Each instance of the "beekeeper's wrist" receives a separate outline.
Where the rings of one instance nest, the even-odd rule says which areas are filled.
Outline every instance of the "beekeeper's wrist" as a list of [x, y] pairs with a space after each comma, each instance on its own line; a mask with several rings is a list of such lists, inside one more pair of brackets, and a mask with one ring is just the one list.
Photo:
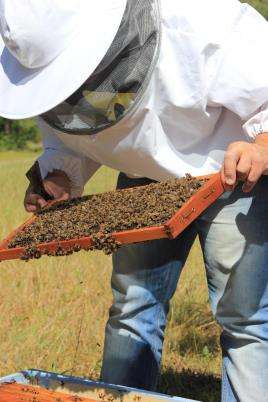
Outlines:
[[254, 142], [257, 144], [258, 144], [268, 147], [268, 129], [267, 132], [264, 132], [260, 134], [256, 137]]
[[263, 173], [264, 175], [268, 175], [268, 131], [257, 136], [254, 142], [257, 146], [261, 147], [263, 155], [264, 155], [264, 169]]

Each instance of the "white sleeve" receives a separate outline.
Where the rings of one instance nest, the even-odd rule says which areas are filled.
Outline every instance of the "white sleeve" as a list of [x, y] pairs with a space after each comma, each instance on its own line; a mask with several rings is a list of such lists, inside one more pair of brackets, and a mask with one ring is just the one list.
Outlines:
[[245, 133], [251, 140], [255, 139], [257, 135], [268, 131], [268, 56], [266, 51], [268, 34], [268, 23], [258, 12], [248, 5], [242, 4], [232, 28], [226, 37], [218, 54], [216, 72], [210, 86], [208, 97], [208, 101], [211, 106], [215, 105], [224, 107], [230, 110], [240, 117], [243, 127]]
[[259, 109], [258, 113], [254, 114], [243, 126], [244, 131], [248, 136], [250, 139], [254, 141], [259, 134], [268, 133], [268, 101], [266, 104], [262, 105], [263, 106]]
[[82, 195], [85, 184], [96, 171], [101, 165], [87, 157], [77, 153], [65, 146], [52, 128], [44, 122], [41, 118], [37, 118], [37, 123], [40, 129], [42, 137], [44, 152], [38, 159], [42, 178], [46, 177], [48, 173], [54, 170], [61, 170], [65, 172], [71, 181], [71, 197], [77, 197]]

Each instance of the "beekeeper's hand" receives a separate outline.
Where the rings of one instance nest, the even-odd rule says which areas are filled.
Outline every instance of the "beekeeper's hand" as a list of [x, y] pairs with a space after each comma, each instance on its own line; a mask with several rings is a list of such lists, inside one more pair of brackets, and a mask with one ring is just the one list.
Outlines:
[[241, 141], [230, 144], [227, 150], [221, 172], [222, 180], [225, 185], [227, 190], [232, 190], [237, 181], [240, 180], [244, 181], [242, 190], [246, 193], [251, 191], [259, 179], [263, 174], [268, 174], [268, 134], [265, 133], [258, 136], [254, 143], [249, 143]]
[[[53, 200], [58, 201], [65, 201], [70, 199], [70, 195], [71, 191], [70, 181], [67, 175], [63, 171], [59, 170], [54, 170], [53, 172], [49, 173], [43, 181], [43, 185], [46, 192], [51, 196]], [[47, 205], [47, 201], [34, 191], [33, 186], [30, 184], [26, 192], [24, 201], [24, 205], [27, 212], [35, 212], [39, 210]]]

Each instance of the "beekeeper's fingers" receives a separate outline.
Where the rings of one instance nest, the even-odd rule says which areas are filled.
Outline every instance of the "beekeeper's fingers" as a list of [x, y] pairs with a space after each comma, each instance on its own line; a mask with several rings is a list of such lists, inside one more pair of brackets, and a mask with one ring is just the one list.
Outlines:
[[26, 192], [26, 193], [24, 201], [24, 206], [27, 212], [34, 213], [36, 212], [47, 205], [47, 202], [39, 195], [34, 193], [30, 190]]
[[237, 179], [242, 180], [240, 181], [245, 181], [249, 175], [250, 172], [252, 167], [252, 159], [251, 154], [247, 152], [243, 152], [240, 157], [239, 161], [237, 165], [236, 172], [237, 170]]
[[263, 171], [263, 167], [262, 163], [253, 161], [252, 166], [247, 178], [246, 177], [245, 183], [244, 183], [242, 188], [243, 192], [247, 193], [251, 191], [254, 187], [262, 175]]
[[62, 193], [55, 198], [54, 197], [55, 201], [61, 202], [62, 201], [66, 201], [70, 200], [70, 193], [68, 192], [64, 192]]
[[236, 183], [237, 177], [237, 170], [236, 172], [237, 167], [240, 157], [241, 153], [238, 147], [234, 147], [232, 143], [228, 148], [226, 153], [225, 156], [223, 166], [221, 171], [222, 179], [223, 183], [225, 184], [226, 190], [233, 190], [234, 187]]

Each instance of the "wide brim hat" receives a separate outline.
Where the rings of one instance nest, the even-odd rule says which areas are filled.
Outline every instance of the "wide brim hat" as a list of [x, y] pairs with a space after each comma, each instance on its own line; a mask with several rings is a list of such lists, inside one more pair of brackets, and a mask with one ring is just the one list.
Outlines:
[[[68, 41], [63, 45], [64, 41], [63, 35], [59, 36], [61, 48], [59, 54], [52, 55], [48, 63], [42, 63], [43, 54], [48, 46], [53, 46], [53, 32], [45, 34], [47, 43], [32, 62], [28, 60], [22, 63], [24, 49], [27, 54], [28, 45], [24, 37], [16, 43], [15, 34], [10, 33], [9, 20], [12, 19], [10, 8], [12, 2], [21, 7], [25, 2], [21, 0], [0, 0], [0, 19], [1, 23], [0, 50], [0, 116], [12, 119], [23, 119], [40, 115], [52, 109], [65, 100], [79, 88], [95, 70], [107, 52], [115, 37], [123, 17], [127, 0], [80, 0], [81, 9], [76, 17], [79, 21], [71, 35], [67, 32]], [[27, 0], [27, 4], [32, 3], [45, 5], [50, 0]], [[34, 46], [42, 48], [42, 37], [34, 41]], [[22, 10], [14, 10], [14, 13], [19, 13]], [[64, 11], [69, 15], [71, 10]], [[38, 27], [34, 28], [38, 35]], [[64, 14], [61, 23], [64, 24]], [[21, 31], [18, 26], [18, 36]], [[22, 49], [17, 49], [20, 44]], [[72, 4], [78, 4], [73, 0]]]

